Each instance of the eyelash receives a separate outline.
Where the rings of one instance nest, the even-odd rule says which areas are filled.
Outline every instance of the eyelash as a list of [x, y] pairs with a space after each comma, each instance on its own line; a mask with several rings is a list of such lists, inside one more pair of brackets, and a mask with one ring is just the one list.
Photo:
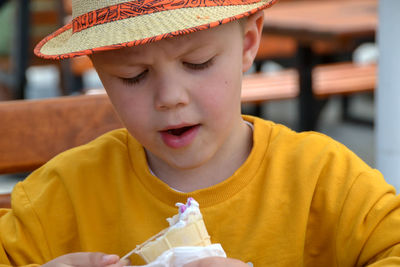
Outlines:
[[205, 69], [209, 67], [214, 64], [213, 58], [212, 58], [207, 61], [203, 63], [197, 64], [190, 63], [184, 62], [184, 65], [194, 70], [201, 70]]
[[130, 86], [128, 85], [133, 85], [137, 84], [145, 77], [148, 72], [148, 70], [146, 70], [144, 71], [138, 75], [134, 77], [130, 78], [121, 78], [124, 84]]
[[[142, 79], [144, 79], [148, 72], [148, 70], [146, 70], [134, 77], [130, 78], [121, 78], [124, 84], [129, 86], [134, 85], [140, 83]], [[185, 62], [183, 64], [189, 68], [195, 70], [201, 70], [205, 69], [209, 67], [214, 64], [213, 58], [210, 59], [203, 63], [197, 64]]]

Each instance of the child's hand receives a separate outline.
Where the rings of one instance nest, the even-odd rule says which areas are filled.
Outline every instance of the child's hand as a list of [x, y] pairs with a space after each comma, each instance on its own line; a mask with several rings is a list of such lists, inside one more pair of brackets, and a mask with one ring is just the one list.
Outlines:
[[250, 267], [247, 264], [239, 260], [229, 258], [217, 257], [210, 257], [192, 262], [184, 265], [184, 267], [229, 267]]
[[102, 253], [81, 252], [79, 253], [73, 253], [64, 255], [57, 258], [41, 266], [44, 267], [60, 266], [69, 267], [81, 266], [94, 267], [120, 267], [125, 266], [130, 264], [128, 260], [121, 261], [118, 255], [110, 255]]

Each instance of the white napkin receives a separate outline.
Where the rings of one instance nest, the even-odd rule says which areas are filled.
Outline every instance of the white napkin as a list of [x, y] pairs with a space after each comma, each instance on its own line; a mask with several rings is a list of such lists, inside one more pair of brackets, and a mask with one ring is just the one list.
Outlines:
[[[162, 254], [154, 261], [148, 264], [142, 266], [149, 267], [182, 267], [183, 265], [193, 261], [208, 257], [212, 257], [216, 256], [221, 257], [227, 257], [221, 245], [219, 244], [211, 244], [211, 245], [204, 247], [187, 246], [183, 247], [178, 247], [172, 248], [166, 251]], [[129, 267], [134, 267], [133, 265]]]

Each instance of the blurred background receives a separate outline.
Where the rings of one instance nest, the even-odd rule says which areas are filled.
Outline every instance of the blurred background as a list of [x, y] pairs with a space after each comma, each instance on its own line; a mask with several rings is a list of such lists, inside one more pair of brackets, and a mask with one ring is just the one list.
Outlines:
[[[380, 55], [377, 43], [378, 13], [378, 0], [281, 0], [271, 9], [266, 11], [263, 39], [255, 64], [244, 80], [243, 105], [243, 113], [256, 115], [286, 125], [295, 130], [315, 130], [323, 133], [346, 145], [372, 167], [377, 167], [376, 124], [376, 89], [378, 85], [377, 66]], [[39, 59], [33, 55], [32, 51], [35, 44], [44, 37], [71, 20], [70, 0], [0, 0], [0, 104], [4, 102], [61, 97], [73, 95], [85, 95], [102, 92], [102, 86], [88, 59], [84, 57], [58, 62]], [[17, 181], [24, 178], [28, 172], [21, 173], [5, 173], [0, 176], [0, 193], [9, 192]], [[0, 159], [7, 157], [0, 147]]]

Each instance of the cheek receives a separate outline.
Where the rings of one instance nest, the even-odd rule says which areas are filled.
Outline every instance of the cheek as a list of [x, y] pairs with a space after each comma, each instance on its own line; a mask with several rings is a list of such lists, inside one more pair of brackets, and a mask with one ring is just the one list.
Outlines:
[[228, 75], [236, 72], [225, 70], [224, 72], [220, 72], [216, 75], [212, 77], [208, 77], [200, 90], [202, 93], [203, 105], [204, 105], [203, 109], [207, 112], [214, 113], [210, 115], [221, 117], [222, 114], [233, 113], [240, 108], [241, 72], [237, 75]]
[[133, 100], [129, 103], [125, 102], [124, 103], [118, 112], [122, 121], [124, 125], [127, 129], [129, 133], [143, 145], [148, 146], [150, 140], [151, 140], [153, 132], [152, 122], [153, 120], [150, 112], [146, 111], [142, 103]]
[[151, 114], [143, 101], [140, 101], [140, 99], [129, 98], [121, 101], [122, 103], [119, 107], [118, 113], [120, 114], [121, 119], [129, 130], [146, 129], [147, 123], [151, 119], [150, 116]]
[[110, 90], [108, 87], [107, 92], [112, 103], [120, 118], [126, 127], [130, 130], [138, 129], [142, 129], [146, 126], [145, 122], [149, 120], [150, 113], [148, 109], [149, 108], [148, 99], [144, 96], [140, 94], [134, 93], [134, 91], [127, 88], [123, 88], [120, 86], [117, 90], [115, 87]]

